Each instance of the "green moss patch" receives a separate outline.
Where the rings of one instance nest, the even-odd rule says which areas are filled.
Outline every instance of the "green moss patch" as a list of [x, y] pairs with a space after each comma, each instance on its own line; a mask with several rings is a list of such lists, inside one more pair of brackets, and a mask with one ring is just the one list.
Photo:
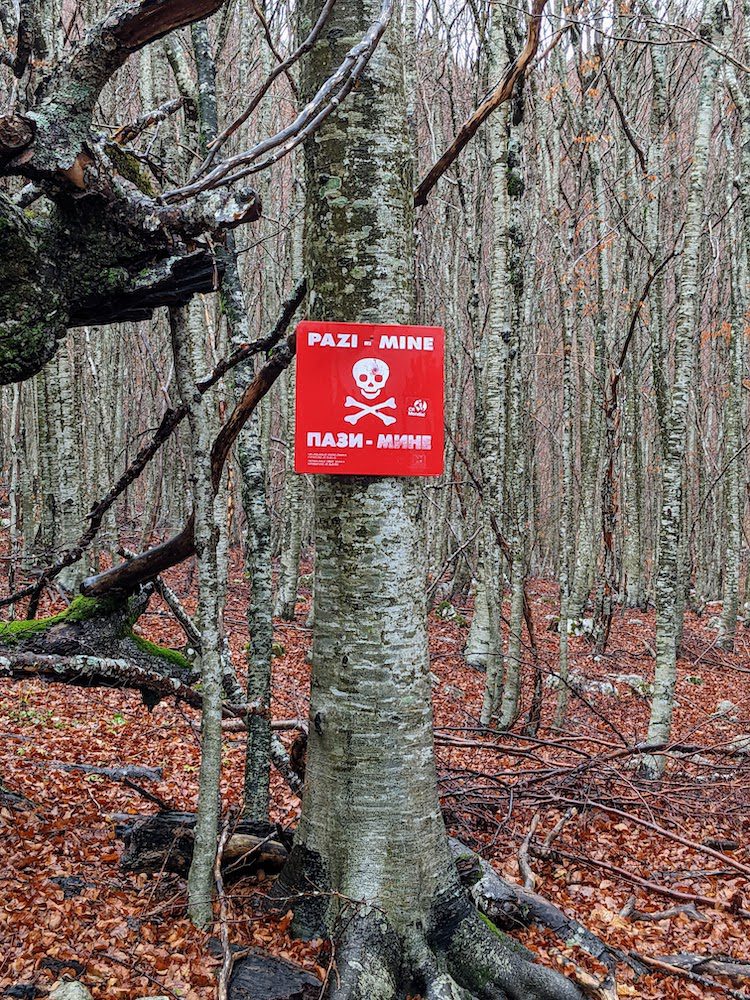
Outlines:
[[183, 654], [176, 650], [156, 644], [137, 635], [130, 636], [141, 651], [152, 656], [160, 657], [188, 671], [191, 667], [191, 663]]
[[95, 599], [79, 595], [71, 603], [67, 609], [51, 616], [27, 620], [26, 619], [0, 623], [0, 644], [18, 643], [25, 638], [42, 632], [53, 625], [65, 622], [83, 622], [101, 616], [105, 616], [115, 611], [119, 605], [118, 600], [111, 598]]

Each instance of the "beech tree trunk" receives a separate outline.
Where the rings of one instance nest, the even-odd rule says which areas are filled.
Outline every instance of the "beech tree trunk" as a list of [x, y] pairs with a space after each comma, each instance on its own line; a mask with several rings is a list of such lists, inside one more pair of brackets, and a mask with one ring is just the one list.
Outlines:
[[[316, 573], [309, 740], [302, 814], [290, 858], [275, 891], [295, 906], [295, 930], [307, 938], [324, 932], [338, 938], [335, 973], [329, 979], [324, 996], [338, 1000], [391, 1000], [412, 991], [432, 1000], [439, 998], [579, 998], [579, 990], [565, 980], [530, 963], [504, 937], [484, 923], [463, 892], [451, 857], [439, 803], [434, 759], [425, 598], [425, 562], [417, 483], [407, 478], [327, 477], [316, 477]], [[312, 316], [329, 320], [411, 322], [414, 316], [412, 166], [403, 84], [402, 34], [397, 16], [350, 101], [317, 133], [306, 149], [307, 201], [305, 247]], [[374, 1], [339, 0], [329, 19], [326, 42], [315, 47], [302, 73], [303, 99], [326, 75], [329, 65], [369, 21]], [[316, 18], [320, 0], [305, 0], [300, 11], [303, 24]]]
[[[654, 690], [647, 740], [656, 744], [668, 742], [672, 723], [676, 677], [676, 662], [684, 608], [684, 559], [685, 555], [683, 486], [689, 394], [694, 371], [695, 345], [697, 334], [700, 246], [703, 223], [704, 190], [713, 120], [714, 97], [720, 60], [714, 48], [707, 48], [700, 86], [681, 264], [678, 278], [680, 292], [675, 337], [673, 386], [662, 430], [662, 492], [659, 531], [659, 565], [655, 588], [656, 604], [656, 660]], [[716, 45], [722, 41], [724, 17], [723, 6], [715, 0], [708, 0], [704, 14], [702, 28]], [[654, 777], [661, 776], [666, 758], [655, 755], [644, 760], [644, 771]]]

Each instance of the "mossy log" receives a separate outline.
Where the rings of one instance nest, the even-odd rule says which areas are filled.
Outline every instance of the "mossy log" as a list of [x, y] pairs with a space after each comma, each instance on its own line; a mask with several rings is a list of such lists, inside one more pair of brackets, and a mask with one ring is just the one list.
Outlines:
[[49, 617], [0, 623], [0, 657], [26, 663], [30, 672], [35, 658], [49, 657], [78, 658], [125, 661], [148, 671], [161, 673], [189, 685], [195, 678], [195, 673], [188, 659], [179, 651], [152, 643], [133, 633], [134, 624], [146, 608], [150, 594], [145, 589], [129, 599], [114, 597], [96, 599], [83, 596], [76, 597], [67, 609]]

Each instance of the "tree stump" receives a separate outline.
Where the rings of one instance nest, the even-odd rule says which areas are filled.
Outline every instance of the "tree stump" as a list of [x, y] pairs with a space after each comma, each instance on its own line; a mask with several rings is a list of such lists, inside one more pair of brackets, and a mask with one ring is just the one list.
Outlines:
[[274, 957], [260, 951], [253, 950], [251, 954], [237, 961], [229, 985], [229, 1000], [316, 1000], [320, 996], [321, 984], [319, 980], [301, 968], [283, 959]]

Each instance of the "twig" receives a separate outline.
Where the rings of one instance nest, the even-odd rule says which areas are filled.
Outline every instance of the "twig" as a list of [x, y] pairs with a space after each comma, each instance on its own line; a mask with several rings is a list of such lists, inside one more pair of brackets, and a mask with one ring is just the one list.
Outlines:
[[530, 845], [540, 820], [540, 815], [538, 811], [533, 817], [527, 833], [518, 852], [518, 862], [519, 870], [523, 878], [523, 882], [524, 888], [530, 891], [534, 891], [536, 884], [536, 877], [530, 865], [528, 855]]
[[699, 853], [715, 858], [727, 866], [750, 878], [750, 867], [732, 859], [727, 855], [667, 829], [655, 823], [643, 819], [632, 813], [621, 810], [613, 806], [607, 806], [595, 800], [580, 801], [553, 795], [552, 797], [568, 804], [588, 808], [594, 808], [620, 817], [657, 834], [672, 840]]
[[232, 824], [229, 816], [223, 825], [218, 845], [214, 866], [214, 874], [219, 904], [220, 937], [223, 955], [223, 960], [218, 982], [218, 1000], [228, 1000], [228, 987], [235, 959], [229, 939], [228, 928], [228, 909], [221, 869], [225, 847], [229, 838]]
[[569, 807], [552, 828], [544, 841], [543, 850], [549, 852], [554, 842], [559, 836], [566, 824], [577, 815], [577, 811], [574, 807]]
[[225, 186], [268, 167], [287, 155], [317, 129], [330, 114], [335, 111], [354, 86], [380, 41], [391, 19], [393, 8], [392, 0], [383, 0], [379, 15], [358, 43], [348, 51], [337, 68], [291, 123], [246, 151], [222, 161], [201, 178], [181, 187], [166, 192], [160, 197], [163, 204], [189, 199], [202, 192]]
[[[750, 911], [740, 908], [733, 908], [729, 902], [722, 901], [696, 893], [687, 893], [683, 891], [670, 888], [646, 879], [616, 865], [585, 855], [581, 855], [555, 848], [552, 852], [552, 856], [566, 860], [570, 860], [586, 867], [592, 867], [603, 870], [615, 875], [627, 882], [638, 886], [650, 892], [680, 901], [692, 902], [718, 912], [730, 912], [746, 919], [750, 918]], [[531, 845], [530, 852], [535, 855], [538, 849]], [[540, 856], [545, 857], [541, 850]]]

